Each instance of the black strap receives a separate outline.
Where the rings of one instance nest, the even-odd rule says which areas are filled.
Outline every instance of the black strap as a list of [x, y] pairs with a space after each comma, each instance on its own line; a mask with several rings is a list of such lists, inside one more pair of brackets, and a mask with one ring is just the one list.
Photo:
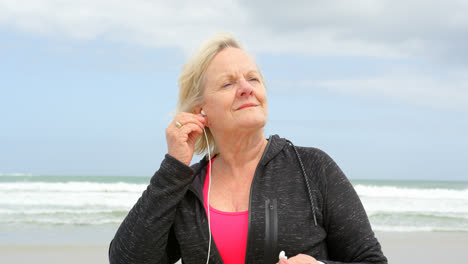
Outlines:
[[294, 145], [291, 141], [287, 140], [287, 141], [293, 148], [295, 152], [299, 162], [306, 184], [310, 200], [311, 204], [312, 212], [315, 226], [317, 226], [317, 222], [315, 209], [314, 202], [311, 189], [309, 183], [308, 177], [306, 172], [302, 161], [296, 147]]

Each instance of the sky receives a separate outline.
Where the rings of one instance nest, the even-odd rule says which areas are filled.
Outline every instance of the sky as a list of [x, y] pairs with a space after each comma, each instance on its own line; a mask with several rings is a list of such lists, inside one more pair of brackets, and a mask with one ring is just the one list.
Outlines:
[[468, 16], [468, 1], [395, 0], [259, 1], [161, 1], [139, 0], [130, 1], [92, 0], [63, 1], [49, 0], [0, 0], [0, 174], [151, 176], [158, 168], [166, 152], [165, 129], [172, 119], [178, 92], [177, 81], [182, 65], [203, 40], [220, 31], [231, 32], [255, 59], [266, 79], [269, 113], [265, 136], [276, 134], [289, 139], [296, 145], [320, 148], [330, 155], [350, 179], [468, 180]]

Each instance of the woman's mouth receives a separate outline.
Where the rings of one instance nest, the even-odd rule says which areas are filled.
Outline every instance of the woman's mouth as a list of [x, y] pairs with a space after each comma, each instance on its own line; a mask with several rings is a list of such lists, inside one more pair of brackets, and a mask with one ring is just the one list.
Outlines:
[[235, 110], [240, 110], [245, 108], [254, 107], [258, 106], [258, 104], [250, 103], [246, 103], [242, 105]]

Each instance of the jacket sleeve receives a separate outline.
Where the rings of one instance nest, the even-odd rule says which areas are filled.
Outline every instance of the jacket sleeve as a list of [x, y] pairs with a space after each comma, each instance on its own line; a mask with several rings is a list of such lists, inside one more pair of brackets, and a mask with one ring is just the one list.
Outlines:
[[137, 202], [130, 211], [118, 229], [109, 247], [109, 260], [111, 264], [126, 263], [175, 263], [180, 257], [179, 247], [174, 234], [172, 226], [176, 212], [176, 208], [178, 204], [183, 198], [189, 186], [193, 179], [194, 171], [188, 166], [167, 154], [165, 158], [162, 162], [160, 168], [151, 179], [150, 183]]
[[330, 260], [321, 260], [327, 264], [349, 263], [387, 263], [387, 260], [382, 251], [379, 243], [372, 230], [368, 217], [362, 204], [354, 188], [338, 166], [327, 154], [323, 153], [324, 155], [323, 161], [324, 183], [325, 187], [324, 198], [324, 226], [327, 231], [327, 243], [328, 253]]

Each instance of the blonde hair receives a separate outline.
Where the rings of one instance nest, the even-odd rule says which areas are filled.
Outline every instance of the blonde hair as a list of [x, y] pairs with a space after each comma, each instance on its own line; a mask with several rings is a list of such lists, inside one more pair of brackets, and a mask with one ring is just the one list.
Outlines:
[[[234, 48], [243, 49], [241, 45], [230, 33], [224, 32], [219, 32], [204, 41], [197, 51], [187, 60], [182, 69], [178, 82], [179, 90], [179, 94], [176, 113], [185, 112], [192, 113], [195, 107], [203, 105], [204, 81], [204, 77], [206, 70], [213, 59], [218, 53], [227, 48]], [[208, 151], [208, 145], [211, 153], [211, 158], [216, 154], [218, 154], [218, 150], [212, 134], [209, 128], [205, 127], [208, 143], [203, 134], [201, 134], [198, 138], [195, 144], [195, 154], [203, 154]], [[263, 76], [261, 76], [262, 81], [263, 83]]]

